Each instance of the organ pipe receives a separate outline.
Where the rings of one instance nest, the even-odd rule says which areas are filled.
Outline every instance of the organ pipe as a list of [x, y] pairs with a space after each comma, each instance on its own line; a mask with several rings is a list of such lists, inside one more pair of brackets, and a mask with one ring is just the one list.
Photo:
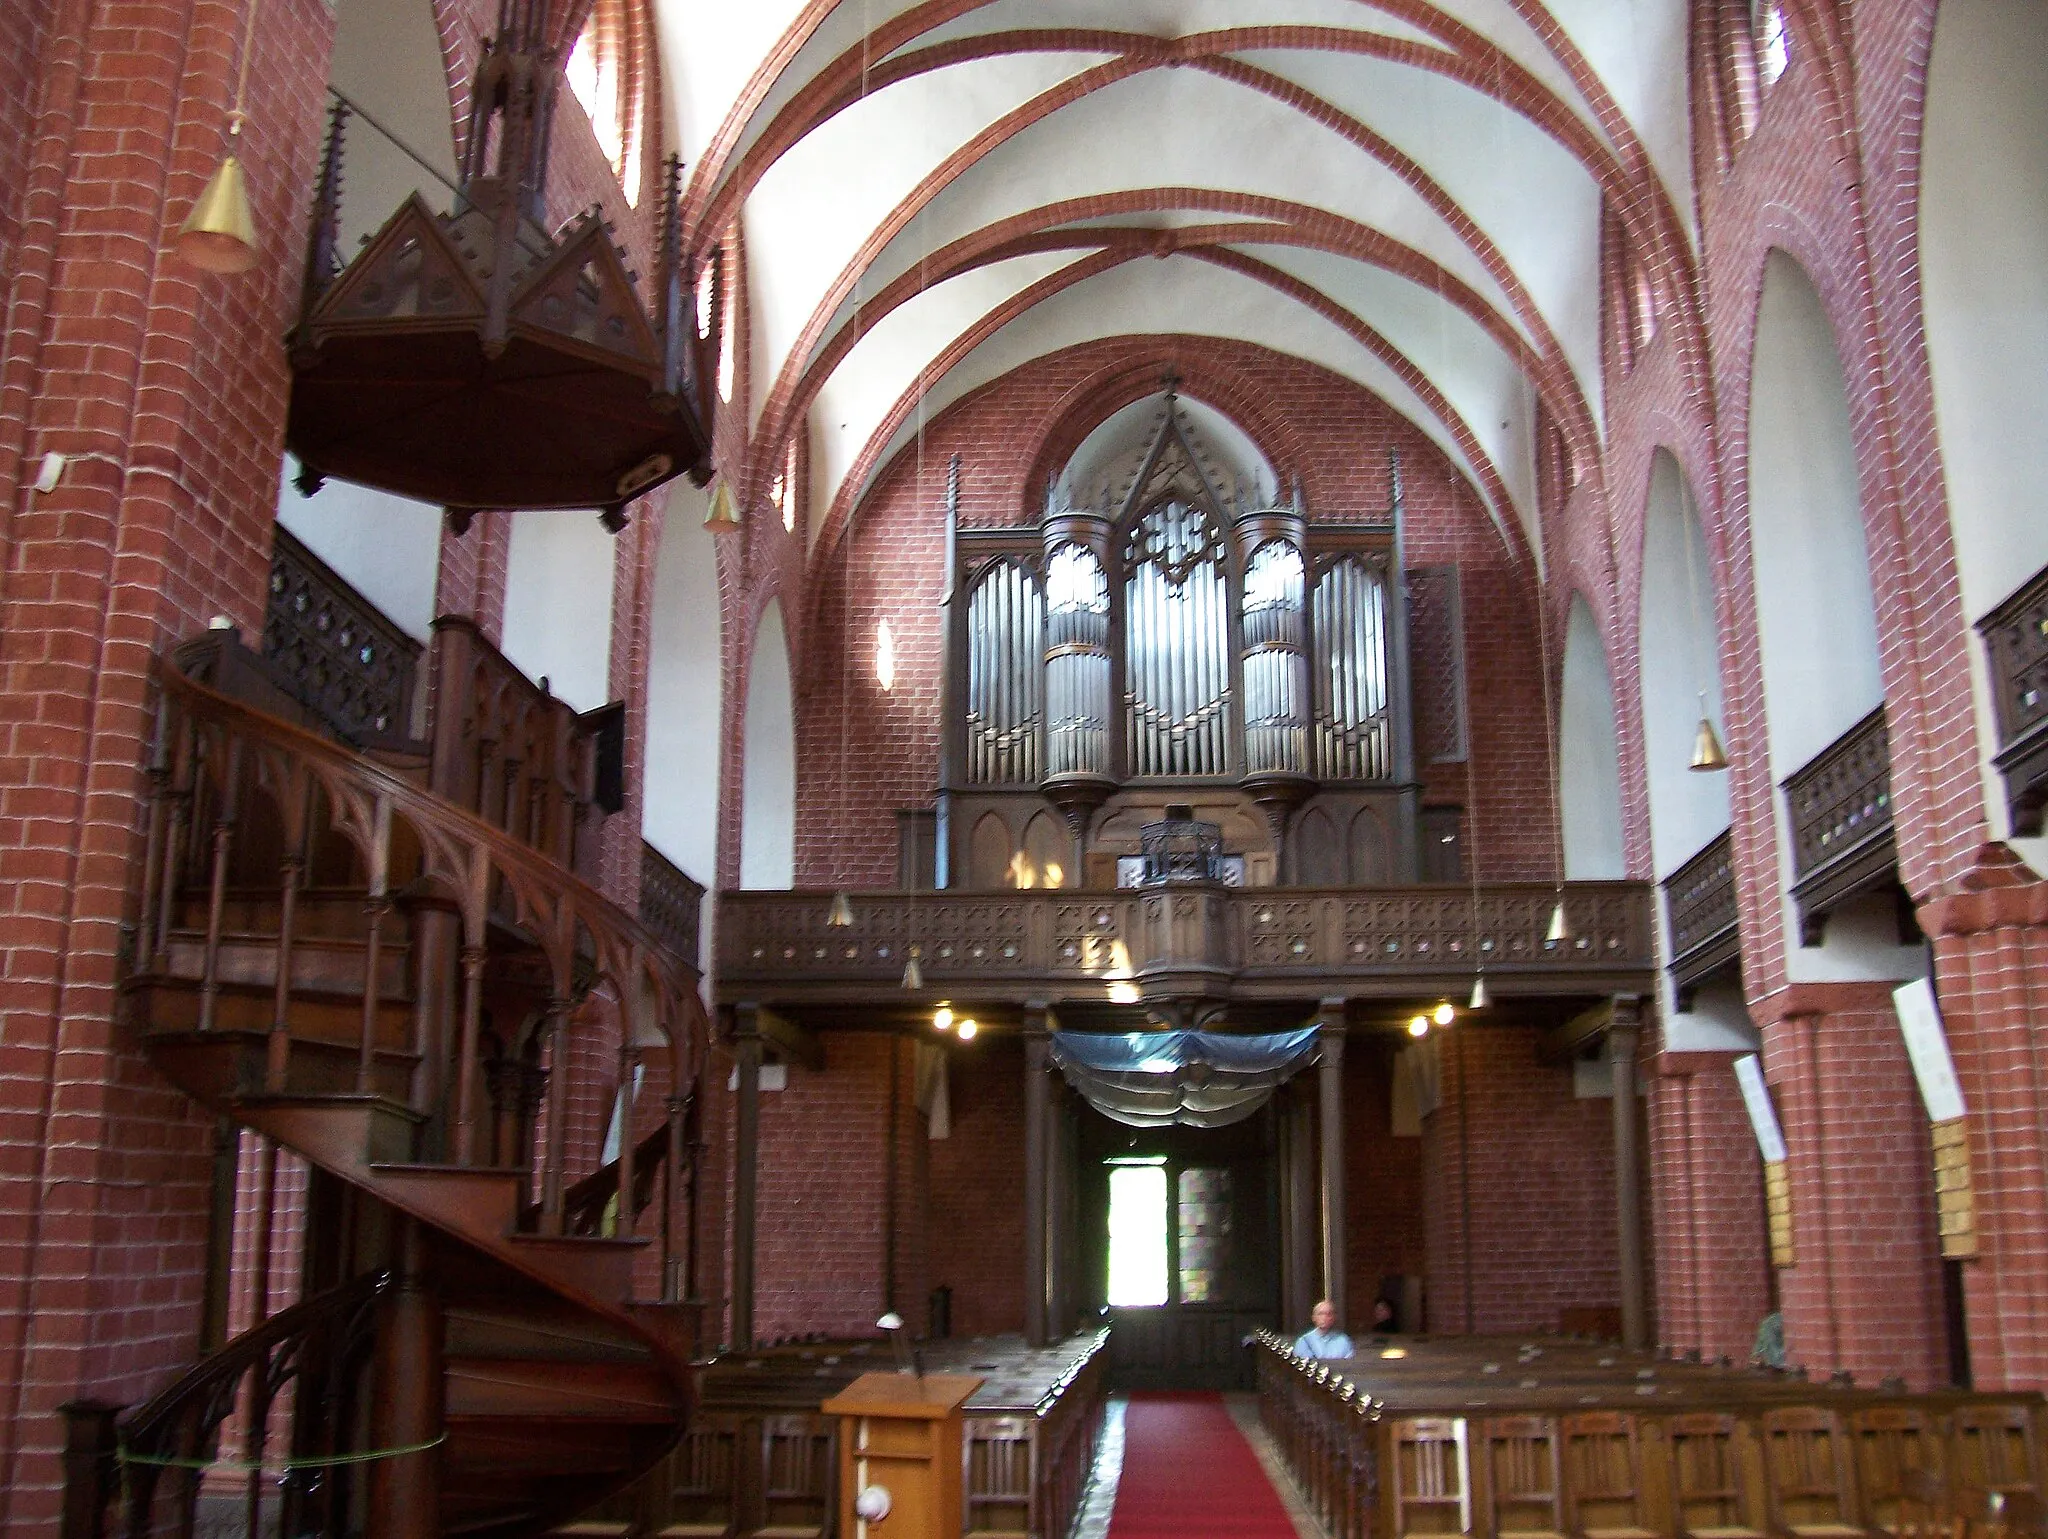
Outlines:
[[1316, 583], [1313, 606], [1315, 673], [1316, 773], [1320, 778], [1339, 780], [1385, 780], [1393, 775], [1392, 726], [1388, 705], [1389, 662], [1386, 627], [1386, 585], [1383, 575], [1355, 557], [1345, 557], [1333, 562]]
[[976, 784], [1030, 783], [1038, 780], [1038, 740], [1042, 711], [1043, 604], [1037, 580], [1019, 564], [1005, 560], [994, 565], [976, 582], [969, 605], [967, 621], [968, 673], [966, 736], [969, 780]]
[[1230, 695], [1228, 584], [1222, 561], [1222, 546], [1202, 509], [1171, 501], [1150, 511], [1135, 526], [1126, 550], [1126, 661], [1125, 712], [1129, 769], [1136, 776], [1216, 777], [1227, 772]]

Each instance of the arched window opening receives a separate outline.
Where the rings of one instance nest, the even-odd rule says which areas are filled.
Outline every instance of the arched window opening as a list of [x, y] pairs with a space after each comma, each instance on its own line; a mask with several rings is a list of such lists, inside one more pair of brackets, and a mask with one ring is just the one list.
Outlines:
[[564, 65], [567, 83], [588, 117], [598, 143], [620, 181], [629, 204], [637, 205], [641, 190], [647, 68], [647, 51], [643, 34], [625, 0], [597, 0]]
[[[719, 330], [717, 377], [718, 390], [721, 401], [730, 404], [733, 399], [736, 381], [735, 338], [737, 309], [736, 296], [737, 285], [733, 276], [732, 247], [730, 243], [711, 268], [716, 274], [712, 299], [718, 308], [720, 321]], [[707, 304], [704, 314], [711, 313]]]
[[1756, 65], [1760, 86], [1767, 89], [1785, 74], [1790, 62], [1790, 34], [1781, 4], [1774, 0], [1764, 0], [1755, 13]]

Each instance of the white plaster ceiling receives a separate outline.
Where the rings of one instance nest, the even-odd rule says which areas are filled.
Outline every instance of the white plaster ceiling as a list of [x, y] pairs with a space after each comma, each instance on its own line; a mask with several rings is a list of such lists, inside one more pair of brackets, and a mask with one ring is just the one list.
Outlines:
[[1690, 263], [1692, 198], [1685, 98], [1686, 6], [1681, 0], [807, 0], [655, 0], [673, 133], [691, 167], [685, 215], [700, 246], [742, 225], [753, 314], [750, 420], [764, 462], [798, 432], [813, 443], [812, 536], [944, 405], [1032, 359], [1093, 339], [1179, 332], [1249, 341], [1318, 363], [1368, 387], [1440, 444], [1507, 530], [1534, 540], [1535, 404], [1540, 398], [1586, 462], [1598, 456], [1601, 414], [1599, 268], [1602, 200], [1628, 211], [1631, 238], [1667, 271]]

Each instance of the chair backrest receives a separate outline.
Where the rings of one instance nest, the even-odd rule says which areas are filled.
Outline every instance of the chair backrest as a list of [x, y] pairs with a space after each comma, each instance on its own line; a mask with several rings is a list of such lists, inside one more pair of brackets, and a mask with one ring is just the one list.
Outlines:
[[1958, 1406], [1950, 1418], [1947, 1470], [1951, 1484], [1997, 1494], [2022, 1492], [2042, 1496], [2039, 1452], [2032, 1410], [2024, 1404], [2009, 1402], [1972, 1402]]
[[830, 1533], [836, 1510], [833, 1473], [835, 1421], [817, 1414], [764, 1415], [761, 1434], [762, 1502], [766, 1525], [779, 1528], [815, 1529], [821, 1534]]
[[1413, 1418], [1395, 1421], [1392, 1434], [1393, 1458], [1389, 1483], [1395, 1536], [1456, 1534], [1464, 1531], [1469, 1521], [1469, 1496], [1465, 1452], [1456, 1421], [1449, 1418]]
[[1710, 1528], [1758, 1528], [1760, 1515], [1740, 1445], [1740, 1426], [1735, 1416], [1718, 1412], [1696, 1412], [1673, 1416], [1668, 1423], [1671, 1456], [1673, 1521], [1679, 1533]]
[[1562, 1480], [1560, 1476], [1557, 1429], [1553, 1418], [1537, 1414], [1484, 1419], [1480, 1424], [1484, 1487], [1489, 1521], [1485, 1532], [1496, 1535], [1521, 1532], [1560, 1533], [1564, 1531]]
[[1908, 1493], [1908, 1476], [1918, 1473], [1927, 1479], [1911, 1482], [1914, 1490], [1940, 1489], [1944, 1485], [1942, 1452], [1934, 1421], [1921, 1406], [1874, 1406], [1857, 1410], [1850, 1416], [1850, 1435], [1865, 1522], [1889, 1532], [1900, 1533], [1909, 1528], [1919, 1531], [1935, 1516]]
[[1782, 1531], [1798, 1524], [1853, 1524], [1857, 1523], [1854, 1488], [1847, 1465], [1847, 1448], [1837, 1416], [1831, 1409], [1811, 1405], [1768, 1409], [1760, 1418], [1767, 1492], [1773, 1526]]
[[1583, 1533], [1590, 1529], [1649, 1528], [1644, 1508], [1638, 1427], [1635, 1415], [1614, 1410], [1570, 1414], [1560, 1419], [1561, 1458], [1567, 1502], [1567, 1519], [1572, 1533]]

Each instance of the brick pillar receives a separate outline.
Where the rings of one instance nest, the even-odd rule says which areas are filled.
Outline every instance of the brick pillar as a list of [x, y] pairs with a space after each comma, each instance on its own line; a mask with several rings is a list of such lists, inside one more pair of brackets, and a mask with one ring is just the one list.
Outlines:
[[1796, 1264], [1778, 1271], [1788, 1364], [1804, 1364], [1817, 1375], [1847, 1369], [1864, 1383], [1901, 1373], [1915, 1389], [1945, 1382], [1946, 1364], [1928, 1126], [1891, 1001], [1889, 982], [1795, 984], [1751, 1008], [1764, 1031], [1764, 1064], [1787, 1144]]
[[1758, 1323], [1769, 1310], [1768, 1265], [1760, 1159], [1733, 1070], [1736, 1053], [1664, 1053], [1655, 1058], [1650, 1069], [1650, 1160], [1656, 1267], [1656, 1313], [1661, 1343], [1677, 1351], [1697, 1350], [1706, 1361], [1725, 1356], [1739, 1364], [1747, 1361]]
[[[206, 1258], [210, 1121], [149, 1071], [111, 1025], [137, 847], [154, 654], [219, 611], [255, 633], [263, 613], [287, 387], [281, 340], [294, 308], [306, 221], [300, 201], [318, 137], [332, 20], [319, 0], [283, 0], [262, 10], [254, 41], [243, 160], [253, 195], [261, 265], [234, 279], [208, 277], [170, 257], [166, 245], [221, 155], [245, 9], [226, 0], [62, 0], [34, 65], [35, 116], [0, 357], [0, 820], [0, 916], [10, 940], [0, 1031], [9, 1059], [0, 1098], [0, 1204], [7, 1230], [0, 1281], [0, 1532], [51, 1532], [59, 1519], [61, 1405], [82, 1395], [137, 1400], [195, 1351]], [[52, 450], [70, 459], [54, 491], [34, 493], [31, 467]]]
[[2048, 1376], [2048, 1122], [2048, 1066], [2041, 1063], [2037, 1023], [2048, 1018], [2048, 886], [2001, 846], [1990, 846], [1955, 894], [1923, 907], [1922, 924], [1935, 941], [1937, 994], [1965, 1103], [1975, 1200], [1979, 1255], [1962, 1263], [1972, 1378], [1981, 1389], [2035, 1388]]

